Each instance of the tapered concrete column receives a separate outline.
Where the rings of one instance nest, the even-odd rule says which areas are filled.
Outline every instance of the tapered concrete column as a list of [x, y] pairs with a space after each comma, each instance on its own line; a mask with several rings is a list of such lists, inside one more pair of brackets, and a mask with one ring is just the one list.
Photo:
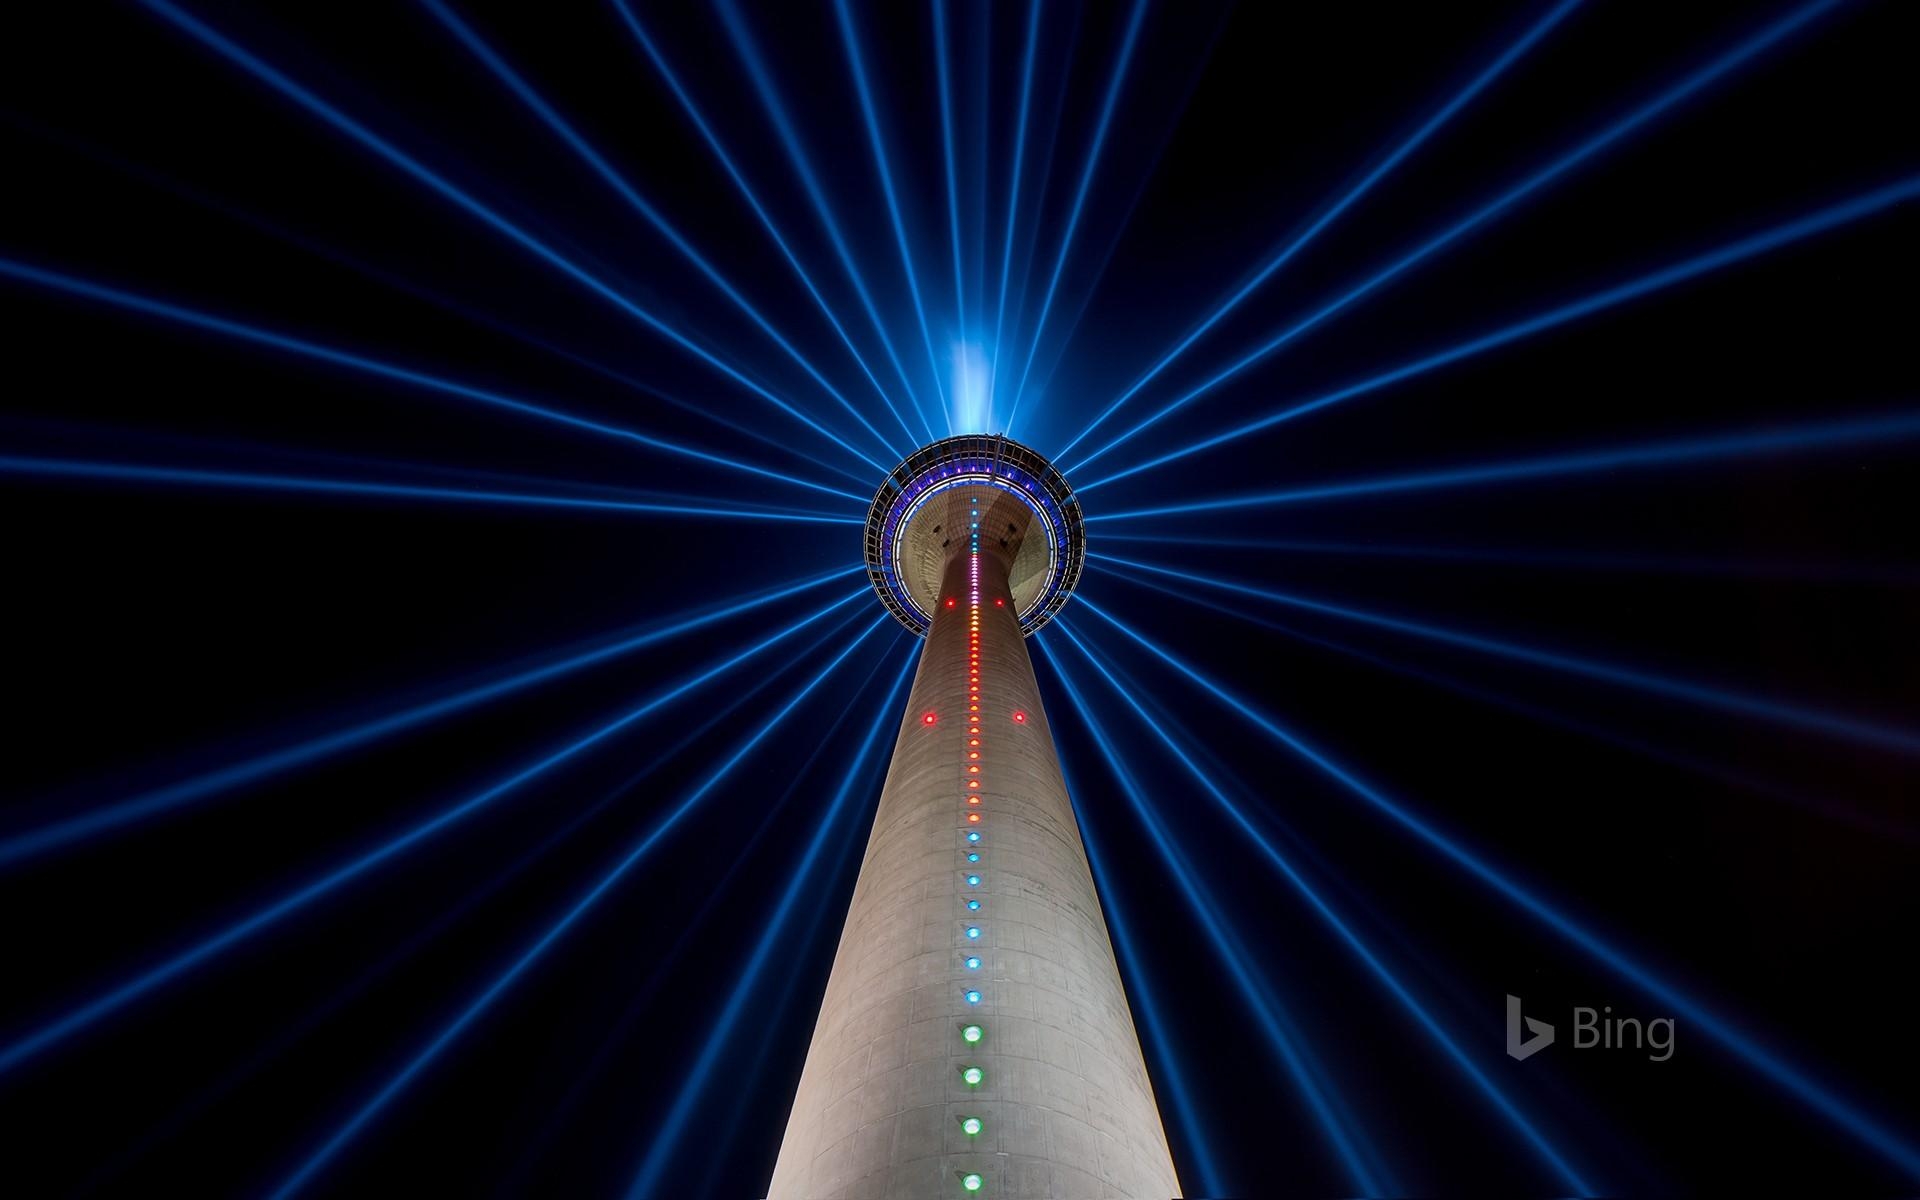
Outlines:
[[770, 1189], [772, 1199], [993, 1197], [1164, 1198], [1178, 1194], [1178, 1185], [1009, 586], [1009, 573], [1036, 513], [1018, 494], [962, 486], [932, 497], [923, 516], [948, 539], [930, 626]]

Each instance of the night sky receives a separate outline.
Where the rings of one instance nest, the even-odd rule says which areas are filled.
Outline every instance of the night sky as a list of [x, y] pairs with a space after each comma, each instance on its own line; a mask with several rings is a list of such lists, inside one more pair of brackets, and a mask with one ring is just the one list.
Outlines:
[[[861, 572], [861, 523], [886, 468], [948, 432], [1004, 431], [1053, 459], [1080, 493], [1090, 554], [1075, 600], [1031, 644], [1176, 1163], [1189, 1196], [1911, 1194], [1920, 1187], [1920, 1049], [1912, 1031], [1920, 837], [1920, 382], [1916, 370], [1920, 81], [1900, 3], [1047, 4], [984, 3], [132, 3], [28, 5], [0, 38], [5, 754], [0, 813], [0, 1194], [759, 1196], [767, 1184], [859, 863], [917, 642], [887, 617]], [[1676, 1023], [1673, 1056], [1573, 1045], [1573, 1006]], [[1504, 1053], [1507, 994], [1560, 1032], [1526, 1062]]]

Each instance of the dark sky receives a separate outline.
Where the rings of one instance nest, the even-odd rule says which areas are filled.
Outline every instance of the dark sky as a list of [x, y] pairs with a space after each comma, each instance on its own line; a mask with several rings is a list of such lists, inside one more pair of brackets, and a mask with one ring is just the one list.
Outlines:
[[[1093, 561], [1037, 661], [1180, 1172], [1192, 1195], [1904, 1194], [1920, 1185], [1912, 1001], [1920, 698], [1916, 443], [1914, 42], [1896, 3], [1838, 4], [1083, 469], [1080, 460], [1798, 7], [1591, 1], [1575, 9], [1090, 436], [1062, 453], [1126, 389], [1549, 11], [1546, 4], [1151, 5], [1075, 208], [1133, 5], [1048, 5], [1039, 21], [1017, 221], [1006, 227], [1029, 9], [952, 0], [944, 7], [953, 129], [951, 209], [932, 19], [925, 4], [853, 5], [919, 299], [910, 288], [831, 3], [740, 5], [900, 368], [896, 370], [713, 7], [656, 5], [635, 12], [819, 295], [812, 296], [613, 5], [458, 4], [461, 19], [744, 301], [737, 305], [486, 68], [427, 6], [189, 4], [171, 21], [148, 4], [33, 6], [0, 43], [0, 274], [7, 707], [0, 896], [8, 943], [0, 1000], [0, 1191], [25, 1195], [267, 1194], [347, 1133], [305, 1181], [313, 1194], [758, 1196], [770, 1174], [898, 717], [890, 692], [915, 645], [862, 589], [859, 524], [881, 475], [941, 413], [967, 351], [999, 362], [993, 416], [1082, 487]], [[1119, 480], [1121, 470], [1730, 244], [1740, 261]], [[1457, 468], [1685, 444], [1699, 450], [1446, 486], [1289, 498], [1147, 517], [1121, 514]], [[1671, 1059], [1570, 1045], [1573, 1006], [1678, 1020]], [[663, 629], [589, 664], [351, 746], [324, 739]], [[441, 192], [213, 49], [221, 37], [433, 173]], [[130, 294], [360, 357], [354, 367], [132, 309]], [[1523, 1063], [1502, 1053], [1505, 995], [1561, 1026], [1560, 1045]], [[1373, 1172], [1368, 1188], [1286, 1067], [1278, 1029]], [[1071, 632], [1245, 820], [1237, 822], [1084, 658]], [[1902, 184], [1906, 199], [1813, 232], [1790, 223]]]

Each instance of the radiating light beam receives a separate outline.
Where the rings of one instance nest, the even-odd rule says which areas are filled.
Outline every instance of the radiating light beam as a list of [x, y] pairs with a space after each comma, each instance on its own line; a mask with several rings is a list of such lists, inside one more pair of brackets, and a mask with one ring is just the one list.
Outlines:
[[756, 466], [621, 427], [607, 424], [409, 368], [269, 330], [10, 259], [0, 257], [0, 276], [230, 337], [517, 414], [624, 441], [662, 452], [867, 504], [863, 497], [772, 469]]
[[1357, 1195], [1390, 1195], [1399, 1192], [1371, 1140], [1349, 1128], [1352, 1119], [1278, 998], [1254, 973], [1238, 940], [1225, 928], [1205, 888], [1194, 880], [1190, 867], [1145, 802], [1118, 749], [1062, 661], [1043, 640], [1040, 647], [1104, 757], [1171, 878], [1201, 923], [1202, 930], [1285, 1068], [1350, 1177]]
[[694, 502], [678, 503], [622, 500], [354, 480], [62, 458], [42, 458], [0, 455], [0, 474], [108, 483], [141, 484], [334, 496], [352, 499], [381, 499], [643, 515], [668, 515], [718, 519], [813, 524], [864, 524], [860, 517], [771, 509], [728, 508]]
[[1096, 172], [1112, 118], [1148, 7], [1148, 0], [1135, 0], [1108, 83], [1046, 289], [1013, 398], [1005, 428], [1011, 430], [1038, 347], [1040, 343], [1083, 210], [1086, 197]]
[[[941, 410], [948, 420], [950, 434], [952, 412], [935, 352], [901, 211], [893, 180], [893, 175], [869, 82], [859, 36], [846, 0], [834, 0], [834, 9], [844, 49], [848, 59], [859, 105], [913, 305], [920, 329]], [[964, 312], [955, 318], [964, 321]]]
[[601, 638], [590, 649], [560, 648], [533, 655], [540, 665], [438, 695], [433, 699], [234, 762], [71, 817], [0, 837], [0, 868], [250, 784], [363, 747], [699, 629], [800, 596], [819, 592], [825, 586], [864, 569], [857, 567], [802, 578], [794, 583], [713, 604], [694, 617]]
[[[1215, 435], [1157, 456], [1145, 462], [1078, 487], [1083, 492], [1254, 434], [1353, 398], [1596, 313], [1887, 210], [1920, 196], [1920, 175], [1915, 175], [1709, 251], [1489, 332]], [[1081, 469], [1095, 456], [1090, 456], [1078, 465]]]
[[1181, 599], [1185, 603], [1283, 634], [1292, 639], [1523, 717], [1528, 721], [1561, 729], [1701, 776], [1750, 794], [1764, 796], [1824, 820], [1836, 820], [1877, 836], [1888, 836], [1920, 844], [1920, 831], [1840, 804], [1830, 795], [1808, 796], [1776, 783], [1773, 779], [1735, 770], [1704, 758], [1680, 752], [1444, 673], [1425, 669], [1284, 623], [1256, 616], [1238, 607], [1202, 598], [1187, 590], [1131, 575], [1129, 585]]
[[303, 1190], [390, 1103], [507, 991], [608, 892], [695, 808], [859, 646], [891, 618], [883, 613], [844, 646], [766, 722], [759, 724], [737, 749], [642, 837], [557, 920], [520, 952], [514, 961], [448, 1023], [271, 1193], [273, 1200], [283, 1200]]
[[[351, 1001], [364, 995], [375, 982], [384, 978], [544, 858], [546, 854], [631, 793], [635, 787], [759, 697], [792, 667], [788, 663], [758, 674], [751, 683], [729, 693], [728, 702], [668, 747], [654, 749], [646, 764], [517, 857], [499, 873], [415, 931], [291, 1025], [281, 1027], [272, 1039], [189, 1101], [176, 1101], [164, 1121], [131, 1145], [124, 1146], [82, 1180], [77, 1190], [97, 1189], [131, 1164], [193, 1123], [245, 1081], [298, 1044]], [[655, 960], [662, 965], [674, 961], [680, 945]], [[511, 1176], [500, 1182], [502, 1191], [512, 1194]], [[858, 617], [851, 617], [836, 628], [845, 629]], [[728, 878], [739, 868], [742, 858], [728, 871]], [[557, 1115], [565, 1103], [550, 1110]]]
[[1029, 4], [1016, 123], [1002, 257], [1000, 267], [994, 331], [990, 359], [991, 376], [988, 390], [990, 402], [994, 397], [1000, 377], [1000, 353], [1005, 326], [1007, 292], [1012, 270], [1012, 255], [1018, 221], [1019, 203], [1025, 159], [1036, 54], [1044, 4]]
[[[632, 1200], [655, 1193], [696, 1105], [705, 1092], [720, 1054], [730, 1045], [746, 1005], [760, 985], [770, 962], [781, 946], [790, 944], [786, 928], [803, 896], [817, 886], [816, 867], [831, 842], [840, 842], [843, 848], [859, 846], [861, 829], [846, 827], [849, 803], [857, 783], [864, 789], [872, 782], [866, 764], [883, 732], [895, 728], [884, 719], [872, 721], [853, 758], [842, 773], [840, 783], [800, 857], [767, 922], [692, 1063], [683, 1076], [673, 1103], [663, 1118], [650, 1124], [648, 1148], [626, 1194]], [[903, 693], [920, 656], [910, 652], [878, 712], [885, 715], [900, 711]]]
[[838, 317], [802, 264], [735, 162], [645, 28], [631, 10], [626, 0], [614, 0], [614, 7], [687, 116], [798, 279], [891, 414], [898, 421], [910, 444], [920, 442], [920, 435], [906, 421], [887, 389], [881, 384]]
[[788, 115], [754, 37], [733, 0], [718, 0], [716, 7], [730, 41], [766, 113], [815, 213], [864, 309], [889, 360], [924, 427], [928, 441], [938, 440], [924, 405], [918, 398], [882, 318], [852, 255], [816, 171]]
[[1153, 734], [1321, 919], [1399, 1003], [1494, 1109], [1558, 1177], [1558, 1185], [1577, 1195], [1592, 1195], [1595, 1190], [1478, 1066], [1459, 1043], [1399, 977], [1387, 966], [1265, 835], [1166, 730], [1173, 727], [1190, 740], [1192, 736], [1171, 712], [1154, 703], [1151, 713], [1136, 697], [1146, 694], [1115, 667], [1106, 664], [1064, 623], [1060, 630], [1104, 679], [1111, 692], [1133, 710], [1141, 725]]
[[1920, 1183], [1920, 1148], [1880, 1121], [1867, 1115], [1830, 1088], [1743, 1033], [1687, 994], [1670, 985], [1628, 955], [1386, 795], [1288, 729], [1212, 681], [1084, 597], [1081, 604], [1146, 651], [1430, 847], [1661, 1004], [1759, 1074], [1898, 1167], [1912, 1180]]
[[0, 1077], [142, 997], [175, 980], [299, 912], [347, 884], [445, 830], [527, 782], [572, 759], [689, 692], [725, 674], [834, 611], [865, 596], [863, 588], [815, 611], [719, 664], [665, 690], [625, 714], [405, 831], [374, 849], [317, 876], [120, 985], [105, 990], [0, 1049]]
[[[934, 0], [932, 19], [936, 51], [935, 56], [938, 84], [955, 296], [955, 329], [964, 331], [969, 325], [965, 296], [966, 269], [963, 260], [960, 204], [958, 194], [958, 172], [954, 148], [952, 91], [947, 30], [947, 6], [944, 0]], [[949, 411], [949, 433], [954, 432], [951, 405]]]
[[1055, 457], [1061, 459], [1222, 320], [1396, 168], [1534, 46], [1584, 0], [1561, 0], [1366, 174], [1281, 249], [1098, 414], [1094, 420], [1063, 447]]
[[[1181, 547], [1218, 547], [1294, 554], [1363, 557], [1633, 573], [1664, 573], [1825, 581], [1902, 586], [1920, 586], [1920, 570], [1879, 564], [1830, 560], [1712, 558], [1695, 555], [1657, 554], [1620, 550], [1568, 550], [1557, 547], [1469, 545], [1189, 536], [1179, 537]], [[1167, 535], [1102, 531], [1100, 542], [1167, 545]]]
[[223, 34], [167, 0], [137, 0], [144, 7], [295, 104], [609, 304], [837, 446], [883, 472], [887, 469], [799, 410], [609, 284], [334, 106]]
[[643, 218], [743, 314], [880, 443], [883, 451], [896, 460], [904, 457], [832, 383], [659, 211], [531, 86], [505, 60], [441, 0], [419, 0], [476, 58]]
[[1175, 570], [1145, 562], [1090, 552], [1086, 557], [1097, 569], [1124, 576], [1129, 572], [1144, 571], [1278, 604], [1571, 674], [1704, 707], [1901, 754], [1920, 755], [1920, 732], [1780, 701], [1760, 699], [1751, 694], [1529, 646], [1278, 591], [1254, 587], [1203, 573]]
[[[1154, 1082], [1165, 1084], [1165, 1094], [1185, 1135], [1186, 1145], [1199, 1178], [1186, 1180], [1205, 1196], [1226, 1194], [1205, 1135], [1210, 1125], [1197, 1115], [1175, 1045], [1161, 1016], [1147, 972], [1137, 968], [1127, 973], [1127, 991], [1132, 999], [1144, 1051], [1157, 1057], [1160, 1067]], [[1116, 964], [1140, 962], [1119, 891], [1110, 884], [1098, 840], [1089, 824], [1087, 807], [1076, 804], [1069, 806], [1074, 815], [1116, 953]], [[1090, 791], [1073, 786], [1064, 753], [1060, 762], [1070, 795], [1089, 795]], [[1045, 650], [1045, 639], [1036, 639]]]
[[1416, 492], [1504, 485], [1574, 476], [1666, 468], [1721, 460], [1790, 453], [1814, 453], [1882, 444], [1920, 436], [1920, 409], [1832, 421], [1810, 422], [1764, 431], [1715, 434], [1479, 463], [1356, 480], [1340, 481], [1088, 516], [1087, 521], [1135, 520], [1151, 517], [1360, 499]]
[[1536, 172], [1367, 279], [1251, 351], [1074, 464], [1075, 471], [1084, 471], [1086, 466], [1268, 356], [1296, 338], [1502, 214], [1621, 141], [1657, 117], [1701, 92], [1835, 7], [1844, 0], [1812, 0], [1754, 34]]

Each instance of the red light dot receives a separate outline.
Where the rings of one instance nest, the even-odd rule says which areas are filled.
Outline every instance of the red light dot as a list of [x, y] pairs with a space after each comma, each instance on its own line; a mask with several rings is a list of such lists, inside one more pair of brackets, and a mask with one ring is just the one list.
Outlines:
[[1013, 714], [1013, 720], [1017, 723], [1025, 723], [1027, 719], [1027, 715], [1024, 711], [1016, 710]]
[[969, 745], [976, 747], [980, 744], [978, 738], [974, 738], [969, 740]]
[[924, 725], [931, 726], [936, 723], [936, 714], [932, 712], [927, 712], [922, 719]]
[[1000, 598], [996, 598], [995, 603], [995, 607], [1004, 607], [1004, 600]]
[[956, 601], [952, 598], [948, 598], [946, 601], [946, 607], [950, 609], [956, 607]]

